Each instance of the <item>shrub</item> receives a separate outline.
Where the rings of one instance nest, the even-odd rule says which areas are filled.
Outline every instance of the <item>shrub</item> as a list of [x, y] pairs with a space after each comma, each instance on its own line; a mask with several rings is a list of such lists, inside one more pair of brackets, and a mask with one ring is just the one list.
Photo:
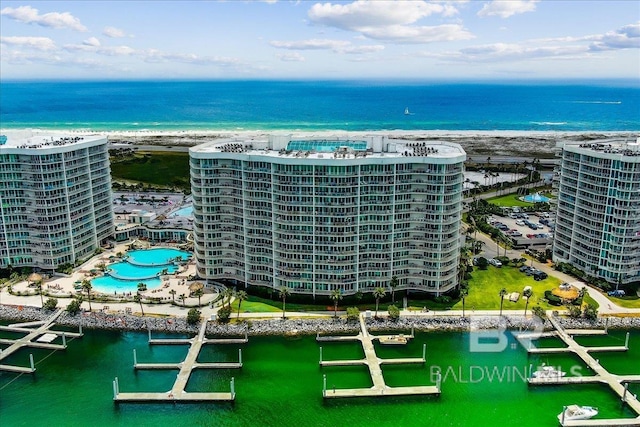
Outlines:
[[193, 308], [188, 311], [187, 318], [187, 323], [191, 325], [198, 324], [201, 318], [201, 312], [195, 308]]
[[229, 319], [231, 314], [231, 310], [229, 306], [224, 306], [219, 309], [217, 313], [217, 317], [220, 322], [224, 323], [228, 322]]
[[532, 312], [538, 317], [542, 319], [545, 319], [546, 317], [546, 312], [543, 308], [539, 306], [536, 306], [532, 308]]
[[592, 304], [587, 304], [585, 308], [583, 313], [584, 317], [590, 320], [594, 320], [597, 319], [598, 313], [598, 311], [596, 307]]
[[484, 257], [479, 257], [477, 260], [477, 265], [480, 270], [487, 270], [489, 264], [487, 259]]
[[58, 303], [58, 302], [57, 298], [51, 297], [47, 299], [43, 305], [43, 308], [47, 310], [53, 310], [57, 307]]
[[550, 305], [558, 306], [562, 305], [562, 301], [561, 298], [553, 294], [550, 290], [546, 290], [544, 294], [547, 300]]
[[356, 307], [348, 307], [346, 311], [347, 313], [347, 320], [350, 321], [357, 321], [359, 318], [360, 312], [358, 308]]
[[80, 310], [80, 302], [78, 299], [74, 299], [67, 305], [66, 310], [70, 315], [74, 315], [78, 313]]
[[400, 316], [400, 311], [394, 304], [388, 306], [388, 314], [391, 320], [398, 320]]

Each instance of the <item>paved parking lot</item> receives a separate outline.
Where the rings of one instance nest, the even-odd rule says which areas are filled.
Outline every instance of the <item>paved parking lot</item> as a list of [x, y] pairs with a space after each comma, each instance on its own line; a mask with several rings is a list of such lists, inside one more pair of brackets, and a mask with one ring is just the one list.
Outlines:
[[[553, 228], [547, 224], [543, 224], [539, 221], [548, 222], [550, 225], [555, 223], [553, 214], [549, 214], [549, 218], [532, 214], [521, 214], [516, 213], [511, 216], [520, 216], [520, 218], [514, 218], [507, 216], [494, 216], [489, 218], [488, 222], [497, 228], [500, 228], [504, 235], [512, 237], [517, 246], [530, 246], [528, 245], [542, 246], [551, 242], [553, 235]], [[533, 224], [531, 227], [526, 222]], [[537, 227], [534, 231], [533, 226]]]

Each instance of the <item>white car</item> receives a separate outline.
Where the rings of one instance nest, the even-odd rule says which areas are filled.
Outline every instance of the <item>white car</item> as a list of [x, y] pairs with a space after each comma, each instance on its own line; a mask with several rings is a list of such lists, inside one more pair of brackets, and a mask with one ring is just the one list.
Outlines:
[[492, 265], [499, 268], [500, 267], [502, 266], [502, 262], [494, 258], [493, 258], [488, 261], [491, 265]]
[[523, 220], [517, 220], [515, 223], [515, 224], [520, 226], [524, 226], [525, 224]]

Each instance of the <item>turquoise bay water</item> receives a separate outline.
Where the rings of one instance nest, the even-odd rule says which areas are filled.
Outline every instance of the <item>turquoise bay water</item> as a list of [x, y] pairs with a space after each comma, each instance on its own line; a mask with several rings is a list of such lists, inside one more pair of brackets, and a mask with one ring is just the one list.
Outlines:
[[[371, 130], [448, 130], [579, 131], [640, 131], [640, 89], [637, 80], [563, 80], [494, 82], [403, 81], [399, 80], [295, 81], [237, 81], [0, 81], [0, 122], [2, 128], [80, 129], [99, 131], [137, 130], [297, 130], [304, 131], [327, 130], [364, 131]], [[407, 106], [412, 113], [408, 115], [404, 113]]]
[[[312, 336], [291, 340], [283, 337], [250, 337], [250, 342], [242, 346], [244, 367], [240, 370], [196, 370], [187, 387], [188, 391], [228, 391], [230, 378], [235, 376], [237, 396], [235, 404], [112, 404], [112, 381], [117, 375], [122, 391], [168, 391], [173, 383], [176, 371], [148, 371], [134, 372], [132, 352], [135, 347], [140, 362], [178, 362], [186, 355], [187, 346], [148, 346], [146, 333], [90, 331], [82, 339], [72, 340], [66, 352], [51, 353], [41, 350], [21, 350], [7, 362], [27, 365], [29, 351], [34, 353], [38, 369], [35, 376], [0, 373], [0, 404], [3, 426], [71, 426], [85, 420], [93, 426], [133, 425], [140, 426], [174, 425], [179, 426], [372, 426], [485, 426], [490, 425], [557, 426], [556, 416], [566, 404], [594, 405], [600, 408], [600, 417], [630, 417], [634, 414], [627, 408], [622, 408], [616, 395], [602, 385], [580, 385], [529, 387], [517, 375], [505, 376], [502, 382], [479, 372], [496, 369], [512, 373], [543, 362], [569, 370], [576, 360], [569, 355], [529, 356], [520, 346], [501, 353], [469, 353], [467, 333], [419, 333], [407, 347], [377, 346], [379, 357], [420, 357], [423, 343], [427, 343], [427, 365], [385, 366], [384, 375], [388, 385], [432, 385], [431, 371], [437, 367], [446, 372], [441, 397], [408, 397], [322, 401], [322, 375], [326, 373], [328, 387], [366, 387], [372, 384], [364, 367], [319, 368], [319, 345]], [[602, 364], [615, 373], [640, 373], [640, 331], [633, 331], [629, 353], [599, 354]], [[322, 343], [324, 360], [362, 357], [362, 349], [358, 343]], [[198, 360], [203, 362], [222, 361], [237, 361], [239, 346], [204, 346]], [[615, 331], [608, 337], [590, 337], [589, 345], [618, 345], [624, 341], [624, 331]], [[557, 341], [547, 339], [544, 345], [557, 346]]]

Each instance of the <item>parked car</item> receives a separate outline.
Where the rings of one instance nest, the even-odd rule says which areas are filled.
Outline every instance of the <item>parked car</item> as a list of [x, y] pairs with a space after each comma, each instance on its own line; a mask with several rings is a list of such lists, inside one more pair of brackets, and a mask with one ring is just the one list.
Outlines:
[[534, 280], [538, 281], [546, 279], [548, 277], [547, 273], [546, 273], [542, 271], [536, 271], [533, 275]]
[[608, 294], [609, 296], [620, 297], [625, 296], [625, 294], [626, 294], [624, 290], [612, 290], [614, 291], [609, 291]]
[[517, 220], [515, 223], [515, 224], [520, 226], [524, 226], [525, 224], [523, 220]]
[[498, 260], [494, 258], [493, 258], [489, 260], [489, 263], [494, 266], [500, 268], [502, 265], [501, 261]]

